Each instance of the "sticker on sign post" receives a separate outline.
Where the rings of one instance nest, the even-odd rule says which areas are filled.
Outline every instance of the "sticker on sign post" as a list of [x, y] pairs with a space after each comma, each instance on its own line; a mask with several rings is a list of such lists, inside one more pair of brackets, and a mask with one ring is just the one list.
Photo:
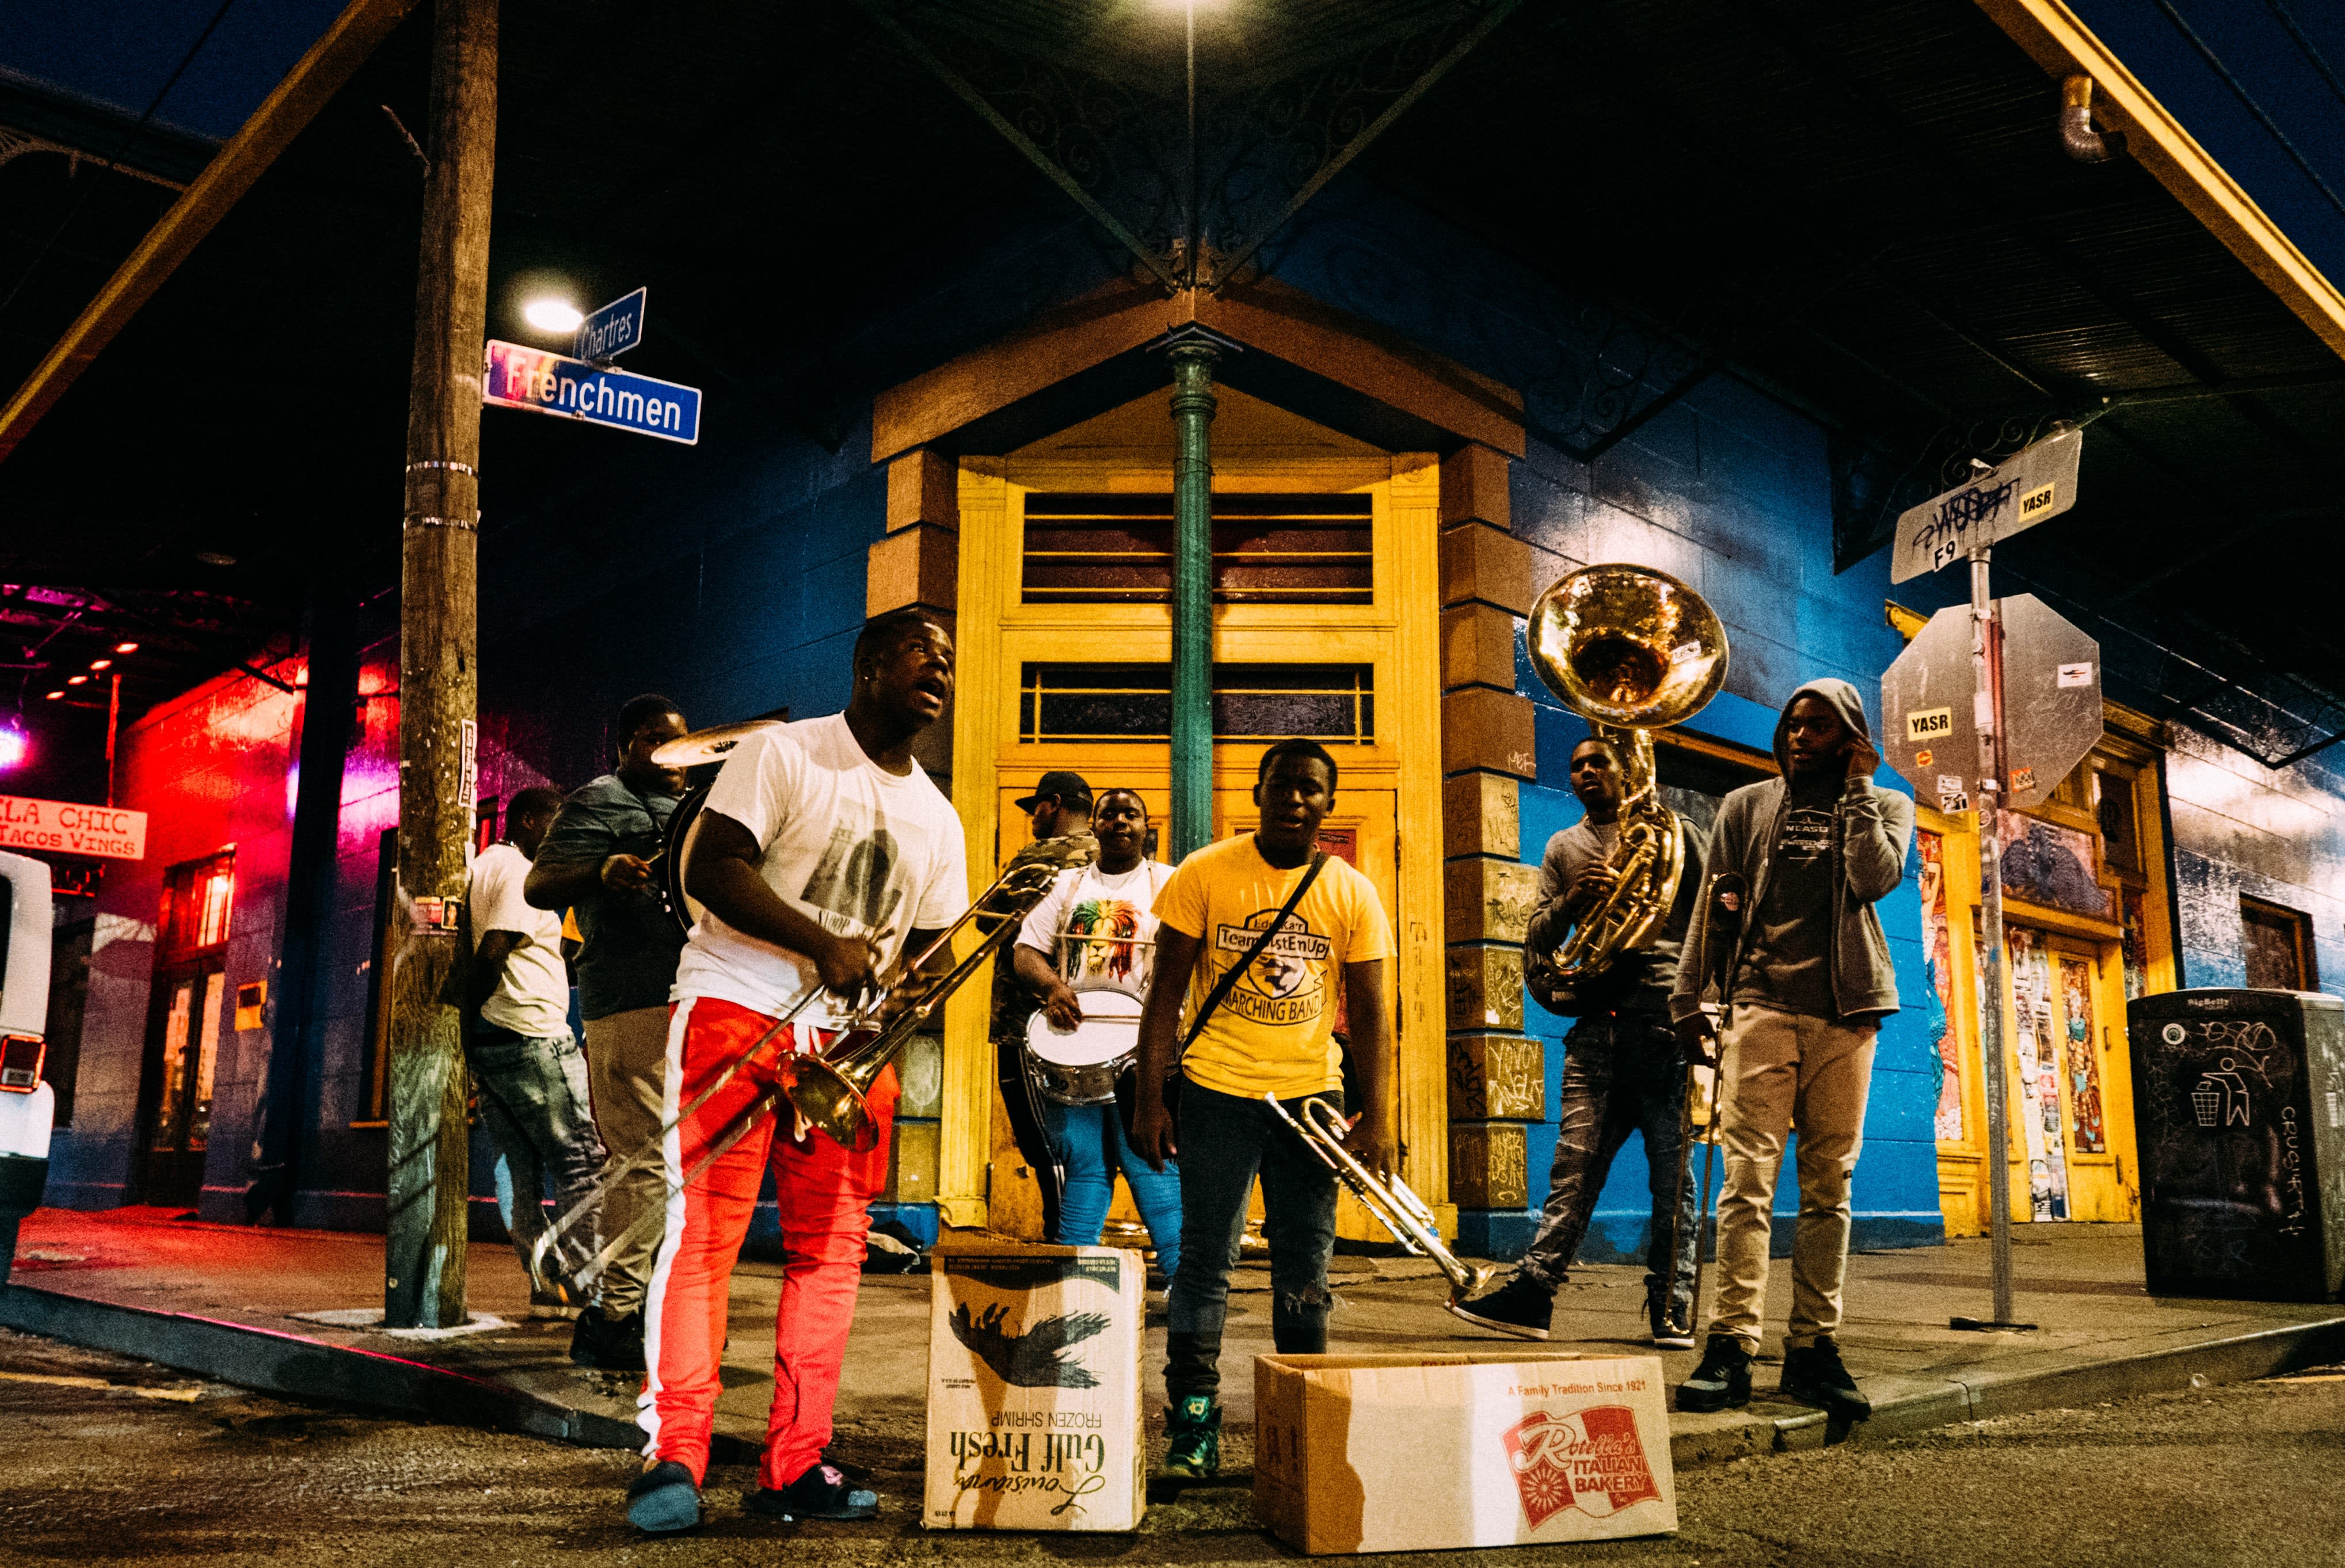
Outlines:
[[1949, 707], [1908, 712], [1906, 716], [1907, 738], [1913, 742], [1931, 741], [1950, 737], [1953, 732], [1952, 710]]
[[1940, 809], [1944, 813], [1952, 814], [1964, 812], [1970, 809], [1967, 793], [1958, 790], [1950, 792], [1942, 792], [1939, 798]]
[[2056, 684], [2058, 687], [2066, 688], [2090, 687], [2094, 681], [2094, 667], [2090, 662], [2065, 663], [2057, 667]]
[[2010, 773], [2010, 788], [2015, 794], [2032, 790], [2035, 788], [2035, 773], [2033, 767], [2015, 767]]

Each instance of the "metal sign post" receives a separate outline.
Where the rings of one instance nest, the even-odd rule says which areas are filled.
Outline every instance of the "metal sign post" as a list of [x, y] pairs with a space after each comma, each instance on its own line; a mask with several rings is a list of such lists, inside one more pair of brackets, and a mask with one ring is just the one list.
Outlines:
[[1976, 788], [1980, 872], [1980, 911], [1985, 1003], [1979, 1013], [1986, 1105], [1993, 1318], [1988, 1325], [1954, 1319], [1953, 1327], [2008, 1328], [2033, 1327], [2014, 1323], [2007, 1102], [2003, 1024], [2005, 942], [2000, 861], [2000, 806], [2002, 796], [2002, 633], [1989, 584], [1990, 546], [1983, 545], [1970, 555], [1974, 723], [1976, 730]]

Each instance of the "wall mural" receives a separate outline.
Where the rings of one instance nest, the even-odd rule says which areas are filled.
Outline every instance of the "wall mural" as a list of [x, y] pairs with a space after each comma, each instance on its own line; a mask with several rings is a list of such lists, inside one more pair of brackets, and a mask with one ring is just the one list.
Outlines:
[[2021, 1093], [2020, 1116], [2028, 1162], [2032, 1217], [2038, 1221], [2067, 1218], [2068, 1187], [2059, 1097], [2060, 1043], [2054, 1037], [2051, 965], [2043, 935], [2030, 928], [2014, 926], [2007, 931]]
[[2103, 1155], [2107, 1149], [2097, 1055], [2094, 1044], [2094, 1013], [2091, 991], [2092, 964], [2086, 959], [2063, 954], [2059, 957], [2068, 1084], [2069, 1118], [2074, 1148], [2077, 1154]]
[[1954, 984], [1944, 879], [1943, 835], [1924, 830], [1916, 833], [1920, 860], [1920, 892], [1925, 964], [1932, 987], [1925, 1006], [1937, 1080], [1936, 1092], [1935, 1136], [1942, 1142], [1960, 1142], [1964, 1136], [1964, 1103], [1959, 1065], [1960, 1041], [1952, 1025], [1951, 991]]

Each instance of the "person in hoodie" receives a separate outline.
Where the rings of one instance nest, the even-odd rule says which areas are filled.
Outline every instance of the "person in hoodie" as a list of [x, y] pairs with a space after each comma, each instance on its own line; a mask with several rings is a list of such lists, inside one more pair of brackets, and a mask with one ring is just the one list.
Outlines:
[[1677, 1392], [1680, 1410], [1709, 1411], [1747, 1404], [1768, 1273], [1773, 1195], [1790, 1126], [1796, 1124], [1799, 1205], [1792, 1258], [1793, 1292], [1781, 1386], [1783, 1395], [1853, 1420], [1869, 1417], [1871, 1407], [1842, 1364], [1836, 1346], [1850, 1233], [1852, 1175], [1858, 1157], [1879, 1021], [1900, 1006], [1885, 939], [1873, 905], [1901, 882], [1914, 821], [1911, 799], [1871, 783], [1879, 760], [1856, 688], [1831, 677], [1800, 686], [1779, 720], [1772, 748], [1784, 774], [1728, 795], [1715, 821], [1702, 880], [1739, 875], [1748, 889], [1739, 929], [1729, 930], [1708, 899], [1698, 903], [1670, 1004], [1672, 1020], [1690, 1046], [1703, 1033], [1702, 977], [1730, 964], [1731, 1005], [1721, 1033], [1725, 1176], [1718, 1223], [1719, 1289], [1702, 1362]]

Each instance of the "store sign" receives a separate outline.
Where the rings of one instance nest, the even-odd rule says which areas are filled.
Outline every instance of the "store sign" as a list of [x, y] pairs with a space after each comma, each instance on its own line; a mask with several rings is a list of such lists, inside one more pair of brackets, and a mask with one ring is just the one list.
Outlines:
[[143, 811], [90, 804], [0, 795], [0, 849], [137, 860], [145, 857], [148, 814]]

